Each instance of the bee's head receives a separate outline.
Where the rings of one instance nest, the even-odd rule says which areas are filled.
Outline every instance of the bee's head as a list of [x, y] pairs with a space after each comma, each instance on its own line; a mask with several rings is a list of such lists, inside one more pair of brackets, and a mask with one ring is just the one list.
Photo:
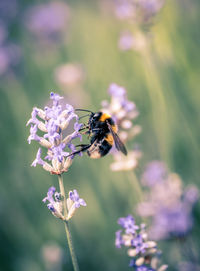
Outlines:
[[102, 112], [98, 112], [94, 113], [91, 113], [88, 123], [91, 124], [96, 123], [100, 118], [102, 114]]

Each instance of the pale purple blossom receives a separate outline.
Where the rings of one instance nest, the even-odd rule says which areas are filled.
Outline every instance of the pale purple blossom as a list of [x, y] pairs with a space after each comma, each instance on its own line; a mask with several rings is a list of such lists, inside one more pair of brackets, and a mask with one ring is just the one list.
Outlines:
[[[63, 107], [59, 102], [64, 98], [59, 95], [55, 93], [51, 92], [50, 98], [54, 104], [51, 106], [46, 106], [44, 110], [34, 107], [30, 118], [27, 123], [27, 125], [30, 125], [30, 134], [28, 138], [29, 145], [32, 140], [36, 141], [43, 147], [47, 148], [47, 154], [44, 159], [52, 162], [51, 166], [49, 163], [42, 160], [41, 155], [41, 149], [39, 150], [36, 158], [32, 165], [41, 164], [45, 170], [49, 171], [54, 174], [60, 174], [63, 172], [67, 171], [72, 162], [73, 156], [71, 153], [72, 148], [68, 148], [73, 146], [73, 151], [75, 151], [75, 147], [71, 142], [76, 138], [82, 140], [82, 136], [79, 132], [83, 124], [78, 123], [78, 116], [75, 114], [74, 109], [71, 105], [67, 104]], [[64, 136], [64, 132], [68, 127], [72, 120], [74, 120], [74, 130], [66, 136]], [[40, 131], [44, 132], [43, 136], [39, 136], [38, 133]]]
[[86, 205], [85, 201], [81, 198], [80, 198], [78, 193], [77, 190], [74, 190], [69, 192], [69, 197], [74, 203], [75, 208], [79, 208], [81, 206], [86, 206]]
[[42, 160], [41, 155], [41, 148], [39, 148], [37, 154], [36, 153], [36, 158], [31, 165], [31, 166], [36, 167], [37, 164], [39, 164], [43, 166], [45, 162]]

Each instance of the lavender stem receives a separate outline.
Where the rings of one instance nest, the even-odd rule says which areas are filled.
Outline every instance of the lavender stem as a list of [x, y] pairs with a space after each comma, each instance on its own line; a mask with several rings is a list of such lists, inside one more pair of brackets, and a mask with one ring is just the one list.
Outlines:
[[75, 271], [79, 271], [79, 268], [77, 258], [74, 249], [72, 239], [71, 233], [69, 227], [69, 222], [66, 220], [67, 216], [67, 207], [66, 196], [63, 182], [63, 178], [62, 175], [58, 175], [59, 184], [60, 188], [61, 196], [63, 201], [64, 209], [64, 214], [65, 222], [64, 220], [65, 226], [66, 235], [70, 252], [71, 257], [74, 270]]

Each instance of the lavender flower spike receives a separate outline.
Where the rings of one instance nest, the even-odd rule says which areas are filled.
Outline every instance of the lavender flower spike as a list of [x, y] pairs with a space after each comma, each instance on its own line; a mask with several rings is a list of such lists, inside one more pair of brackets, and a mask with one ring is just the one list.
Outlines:
[[67, 205], [68, 213], [67, 220], [69, 220], [74, 214], [76, 210], [77, 209], [81, 206], [85, 206], [87, 205], [85, 201], [83, 200], [85, 199], [80, 198], [78, 193], [77, 190], [74, 190], [69, 192], [69, 196], [67, 200]]
[[160, 265], [158, 259], [158, 252], [156, 243], [148, 240], [148, 236], [146, 231], [145, 224], [139, 225], [141, 226], [135, 225], [135, 221], [132, 215], [128, 215], [127, 217], [123, 217], [118, 219], [118, 224], [122, 226], [124, 230], [118, 230], [116, 234], [115, 244], [117, 248], [121, 248], [123, 246], [128, 247], [128, 254], [131, 258], [129, 266], [134, 268], [135, 271], [163, 271], [167, 269], [167, 265]]
[[[34, 140], [47, 149], [47, 153], [43, 161], [41, 157], [42, 153], [40, 148], [38, 152], [36, 158], [32, 164], [32, 166], [36, 166], [38, 164], [42, 165], [44, 169], [48, 171], [53, 174], [61, 174], [67, 171], [72, 162], [73, 156], [70, 156], [71, 150], [69, 146], [72, 146], [72, 141], [76, 138], [82, 139], [81, 135], [79, 132], [82, 126], [82, 124], [78, 122], [78, 116], [75, 114], [74, 109], [70, 104], [66, 104], [63, 108], [59, 101], [63, 99], [59, 94], [51, 92], [50, 97], [53, 103], [52, 107], [46, 106], [43, 110], [38, 108], [34, 107], [30, 118], [27, 123], [27, 125], [31, 125], [30, 130], [30, 135], [28, 139], [29, 144]], [[74, 129], [71, 133], [64, 137], [63, 135], [65, 131], [74, 118]], [[37, 135], [38, 130], [46, 133], [42, 136]], [[50, 162], [44, 161], [46, 160]]]

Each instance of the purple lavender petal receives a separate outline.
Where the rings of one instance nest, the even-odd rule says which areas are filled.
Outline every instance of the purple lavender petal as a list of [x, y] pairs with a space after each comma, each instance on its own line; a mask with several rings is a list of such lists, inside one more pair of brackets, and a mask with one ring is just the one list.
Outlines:
[[40, 137], [36, 134], [38, 129], [37, 124], [33, 125], [35, 126], [31, 125], [30, 130], [30, 134], [27, 140], [29, 144], [30, 144], [32, 140], [39, 141], [40, 141]]
[[82, 206], [86, 206], [86, 205], [85, 201], [81, 198], [80, 198], [78, 193], [77, 190], [73, 190], [73, 193], [71, 190], [69, 193], [69, 197], [75, 204], [75, 206], [74, 204], [75, 208], [79, 208], [82, 204]]
[[58, 106], [59, 101], [64, 98], [59, 95], [59, 94], [51, 92], [50, 95], [50, 99], [54, 100], [53, 101], [53, 105], [56, 106]]
[[30, 123], [34, 124], [38, 124], [39, 122], [38, 118], [37, 120], [38, 109], [36, 108], [37, 107], [33, 108], [31, 115], [31, 119], [29, 119], [26, 125], [27, 127]]
[[44, 165], [45, 162], [41, 159], [41, 148], [39, 148], [37, 154], [36, 153], [36, 158], [31, 165], [31, 166], [36, 167], [37, 164]]
[[119, 230], [115, 233], [116, 237], [115, 241], [115, 245], [117, 248], [121, 248], [121, 247], [123, 244], [123, 240], [121, 235], [122, 231], [123, 230]]
[[125, 227], [125, 232], [128, 234], [135, 234], [135, 230], [139, 229], [139, 228], [136, 224], [135, 226], [135, 221], [133, 217], [130, 215], [126, 216], [128, 217], [120, 218], [118, 220], [118, 224], [121, 225], [124, 229]]

